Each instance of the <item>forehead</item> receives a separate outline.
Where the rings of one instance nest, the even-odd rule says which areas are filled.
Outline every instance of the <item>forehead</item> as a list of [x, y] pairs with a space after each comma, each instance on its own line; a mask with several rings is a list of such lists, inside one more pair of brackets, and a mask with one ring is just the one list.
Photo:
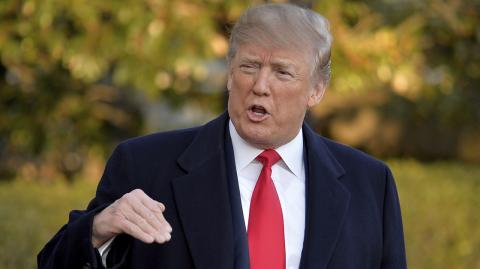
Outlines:
[[300, 51], [296, 49], [290, 48], [282, 48], [271, 46], [265, 46], [253, 44], [244, 44], [239, 46], [236, 54], [234, 58], [241, 61], [256, 61], [264, 63], [275, 64], [295, 67], [301, 69], [305, 69], [309, 68], [311, 64], [308, 56], [306, 52]]

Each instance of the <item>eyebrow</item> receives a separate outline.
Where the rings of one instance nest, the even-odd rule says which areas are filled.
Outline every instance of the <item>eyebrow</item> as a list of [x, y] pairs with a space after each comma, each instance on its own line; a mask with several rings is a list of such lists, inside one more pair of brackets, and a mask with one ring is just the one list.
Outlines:
[[245, 56], [241, 56], [240, 61], [245, 62], [261, 62], [260, 58], [256, 56], [250, 55], [243, 55]]
[[[284, 59], [272, 59], [271, 64], [273, 66], [287, 68], [291, 68], [296, 69], [297, 66], [292, 62], [288, 60]], [[240, 58], [240, 61], [245, 62], [260, 63], [262, 62], [260, 58], [260, 57], [252, 55], [245, 55]]]
[[294, 69], [295, 71], [296, 67], [297, 66], [292, 63], [292, 62], [279, 59], [280, 60], [273, 60], [271, 63], [272, 66], [281, 67], [281, 68]]

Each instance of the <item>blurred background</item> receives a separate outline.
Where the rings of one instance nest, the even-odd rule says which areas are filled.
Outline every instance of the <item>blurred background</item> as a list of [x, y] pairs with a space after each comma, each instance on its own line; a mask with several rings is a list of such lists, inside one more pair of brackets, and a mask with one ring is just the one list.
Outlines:
[[[116, 144], [127, 138], [153, 132], [203, 124], [225, 110], [225, 58], [229, 29], [245, 8], [263, 1], [217, 0], [108, 0], [98, 1], [76, 0], [1, 0], [0, 5], [0, 268], [36, 268], [36, 255], [41, 248], [67, 220], [69, 209], [85, 207], [93, 195], [107, 158]], [[403, 211], [409, 268], [480, 268], [480, 0], [325, 0], [321, 1], [289, 1], [315, 9], [329, 19], [334, 39], [332, 65], [332, 80], [323, 102], [308, 114], [308, 122], [323, 135], [367, 152], [387, 162], [395, 174]]]

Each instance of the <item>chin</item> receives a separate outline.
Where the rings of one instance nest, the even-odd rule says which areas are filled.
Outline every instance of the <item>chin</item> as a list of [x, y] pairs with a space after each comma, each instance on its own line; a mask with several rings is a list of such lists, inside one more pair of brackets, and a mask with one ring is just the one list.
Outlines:
[[271, 148], [275, 148], [275, 143], [273, 143], [272, 139], [272, 135], [268, 133], [269, 134], [247, 133], [244, 139], [249, 143], [253, 145], [258, 148], [266, 149]]

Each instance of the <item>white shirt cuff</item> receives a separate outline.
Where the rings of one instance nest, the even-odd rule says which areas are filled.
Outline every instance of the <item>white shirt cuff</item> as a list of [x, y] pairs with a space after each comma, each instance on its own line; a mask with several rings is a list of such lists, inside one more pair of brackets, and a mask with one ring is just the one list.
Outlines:
[[116, 237], [116, 236], [106, 242], [101, 246], [97, 249], [101, 257], [102, 263], [105, 268], [107, 267], [106, 262], [107, 256], [111, 248], [111, 245], [113, 241]]

